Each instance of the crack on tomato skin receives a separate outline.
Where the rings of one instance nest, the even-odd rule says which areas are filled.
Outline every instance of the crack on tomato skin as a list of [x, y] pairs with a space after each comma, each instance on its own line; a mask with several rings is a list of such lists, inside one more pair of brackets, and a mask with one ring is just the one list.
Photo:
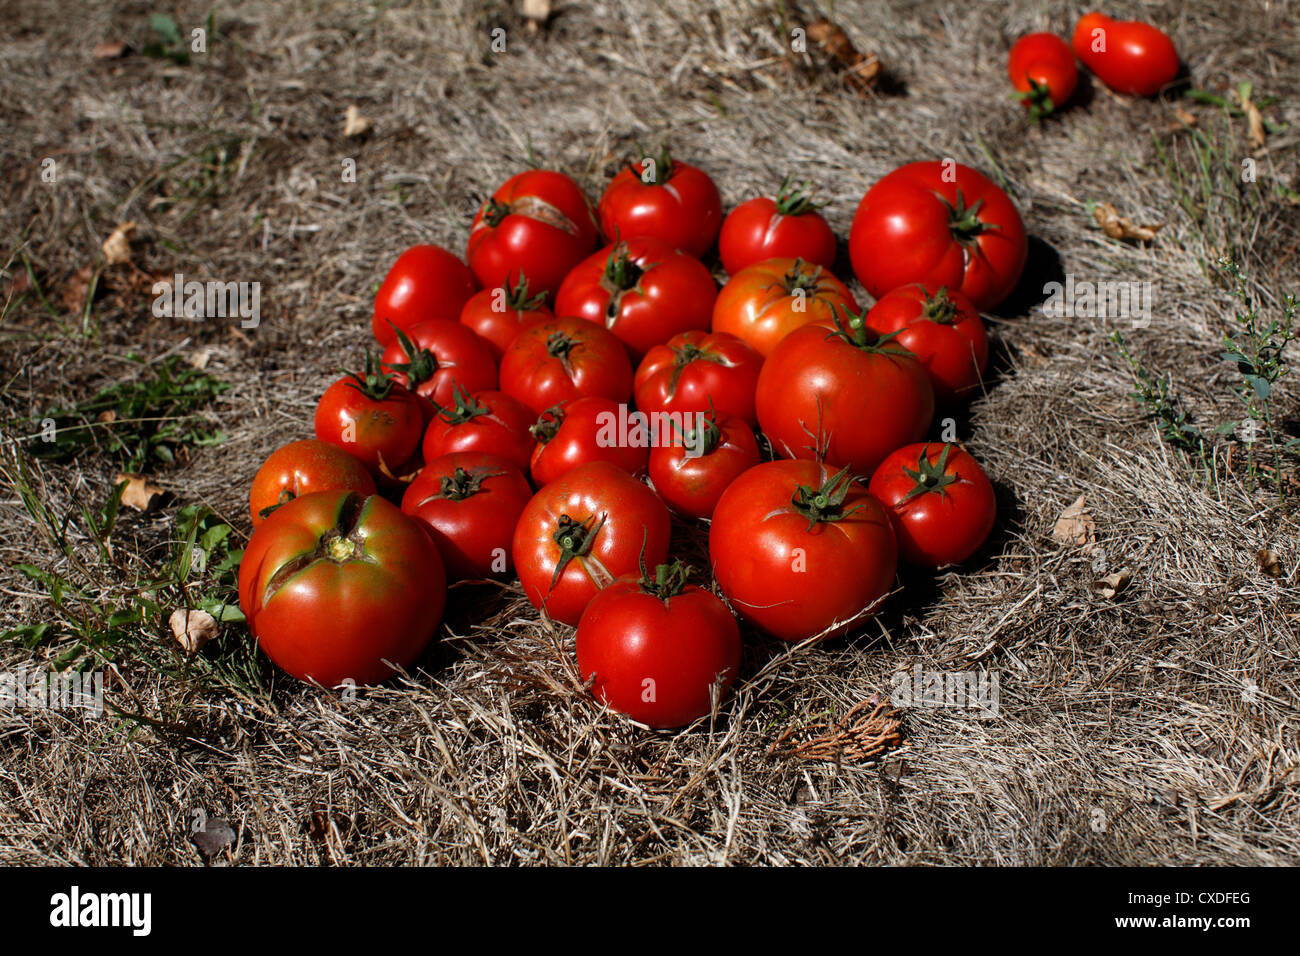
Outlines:
[[324, 560], [337, 565], [359, 560], [373, 564], [374, 559], [365, 553], [366, 536], [360, 531], [360, 523], [372, 497], [368, 497], [363, 501], [356, 492], [349, 492], [340, 502], [333, 525], [318, 536], [315, 547], [298, 555], [282, 564], [270, 578], [263, 590], [261, 603], [263, 607], [295, 577]]
[[506, 206], [507, 214], [521, 215], [551, 226], [573, 236], [579, 235], [579, 230], [576, 224], [556, 207], [535, 196], [528, 195], [521, 198]]

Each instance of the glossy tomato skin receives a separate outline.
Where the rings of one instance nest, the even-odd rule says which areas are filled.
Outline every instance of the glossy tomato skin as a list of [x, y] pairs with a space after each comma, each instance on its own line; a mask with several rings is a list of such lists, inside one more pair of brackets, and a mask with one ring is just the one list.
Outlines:
[[757, 411], [761, 429], [769, 439], [775, 452], [784, 457], [814, 459], [820, 445], [828, 464], [851, 466], [855, 475], [866, 476], [896, 447], [922, 439], [932, 422], [935, 401], [933, 388], [925, 371], [913, 355], [892, 342], [872, 349], [877, 337], [863, 333], [864, 348], [837, 337], [834, 325], [818, 323], [800, 328], [785, 338], [768, 358], [760, 375], [757, 391]]
[[375, 481], [365, 466], [350, 454], [332, 443], [310, 439], [291, 442], [274, 451], [259, 469], [251, 485], [249, 500], [252, 523], [255, 528], [265, 521], [262, 511], [275, 508], [294, 498], [318, 491], [349, 490], [368, 496], [376, 492]]
[[973, 396], [980, 385], [988, 360], [988, 340], [983, 322], [971, 303], [960, 293], [940, 289], [930, 290], [919, 284], [910, 284], [887, 293], [867, 312], [866, 323], [873, 332], [880, 334], [898, 333], [893, 342], [914, 354], [929, 376], [938, 404], [948, 406]]
[[[743, 202], [729, 213], [723, 223], [718, 239], [721, 262], [728, 274], [733, 275], [748, 266], [774, 258], [801, 259], [829, 270], [835, 262], [837, 247], [835, 235], [823, 216], [799, 194], [792, 196], [786, 189], [786, 183], [776, 198], [758, 197]], [[787, 211], [793, 206], [801, 212]]]
[[712, 246], [722, 222], [721, 198], [711, 178], [700, 169], [679, 161], [655, 160], [656, 183], [643, 182], [644, 160], [629, 165], [616, 174], [600, 199], [598, 210], [602, 232], [609, 242], [644, 237], [659, 239], [697, 258], [703, 257]]
[[[927, 568], [963, 562], [973, 555], [986, 541], [996, 521], [996, 499], [993, 487], [977, 461], [963, 450], [951, 445], [945, 460], [943, 443], [917, 443], [899, 448], [883, 461], [870, 480], [869, 489], [888, 509], [897, 537], [902, 559], [909, 564]], [[918, 481], [926, 475], [920, 461], [922, 456], [942, 478], [929, 477], [925, 482]], [[917, 492], [918, 483], [928, 490]]]
[[429, 461], [403, 494], [401, 509], [428, 529], [445, 565], [449, 582], [508, 577], [511, 570], [510, 553], [514, 529], [520, 513], [532, 496], [531, 486], [515, 464], [493, 455], [471, 452], [451, 454]]
[[[418, 324], [404, 331], [414, 349], [410, 351], [398, 338], [383, 351], [382, 367], [401, 384], [410, 388], [412, 377], [419, 380], [412, 390], [426, 402], [426, 421], [432, 414], [434, 406], [451, 405], [455, 388], [471, 392], [497, 389], [498, 384], [496, 363], [488, 344], [472, 330], [456, 321], [439, 319]], [[398, 365], [412, 367], [399, 370]]]
[[1037, 116], [1048, 113], [1064, 105], [1071, 97], [1076, 87], [1078, 77], [1074, 54], [1069, 45], [1056, 34], [1042, 32], [1024, 35], [1012, 46], [1008, 59], [1008, 75], [1015, 89], [1022, 94], [1022, 103]]
[[317, 405], [314, 421], [316, 439], [335, 445], [356, 458], [376, 477], [382, 476], [381, 461], [391, 474], [398, 475], [418, 450], [424, 426], [424, 411], [418, 397], [394, 382], [384, 398], [373, 398], [363, 393], [354, 378], [345, 375], [328, 388]]
[[849, 249], [854, 273], [873, 297], [879, 298], [896, 287], [918, 281], [936, 289], [940, 285], [966, 295], [980, 312], [994, 308], [1011, 293], [1023, 272], [1028, 252], [1026, 232], [1016, 207], [1000, 188], [977, 170], [960, 164], [936, 162], [913, 162], [892, 171], [871, 187], [858, 206], [850, 232]]
[[546, 170], [529, 170], [510, 177], [480, 209], [472, 222], [466, 258], [479, 284], [490, 289], [519, 280], [520, 273], [527, 276], [533, 289], [552, 296], [567, 273], [595, 247], [598, 237], [589, 202], [578, 183], [563, 173]]
[[548, 410], [540, 416], [533, 430], [537, 440], [530, 466], [533, 481], [539, 487], [549, 484], [583, 463], [591, 461], [607, 461], [634, 476], [644, 475], [647, 469], [650, 450], [649, 444], [633, 444], [620, 441], [630, 436], [619, 433], [620, 407], [624, 420], [629, 415], [625, 405], [600, 396], [590, 396], [573, 400]]
[[687, 439], [671, 445], [658, 445], [650, 450], [649, 473], [653, 487], [674, 512], [696, 519], [710, 519], [722, 494], [733, 481], [746, 471], [760, 463], [761, 456], [751, 427], [744, 419], [729, 417], [716, 422], [717, 436], [704, 445], [708, 450], [703, 452], [698, 438], [688, 429]]
[[825, 268], [795, 259], [770, 259], [747, 267], [732, 275], [715, 301], [711, 327], [714, 332], [724, 332], [739, 337], [766, 358], [781, 339], [799, 327], [816, 321], [832, 319], [846, 309], [856, 314], [858, 308], [850, 290]]
[[502, 392], [489, 390], [476, 393], [471, 396], [457, 395], [452, 405], [443, 407], [430, 422], [424, 434], [422, 449], [425, 462], [451, 454], [475, 452], [493, 455], [509, 461], [523, 472], [528, 469], [536, 442], [530, 431], [535, 419], [533, 412], [526, 406]]
[[407, 330], [422, 322], [434, 319], [455, 320], [466, 302], [478, 287], [469, 269], [452, 253], [436, 245], [416, 245], [401, 254], [390, 269], [377, 293], [372, 320], [372, 331], [379, 343], [386, 347], [397, 339], [391, 324]]
[[725, 332], [688, 331], [675, 336], [665, 344], [650, 349], [639, 364], [634, 379], [634, 395], [637, 408], [647, 413], [664, 412], [690, 413], [715, 411], [719, 417], [740, 417], [752, 427], [757, 425], [754, 397], [764, 356], [740, 338]]
[[576, 626], [589, 601], [616, 577], [637, 572], [644, 543], [644, 557], [647, 567], [665, 562], [670, 538], [670, 518], [666, 506], [647, 486], [610, 463], [598, 461], [581, 465], [542, 489], [531, 500], [520, 517], [513, 540], [513, 558], [528, 601], [558, 622]]
[[709, 551], [715, 577], [728, 602], [743, 618], [775, 637], [795, 643], [817, 635], [831, 636], [852, 626], [851, 620], [885, 596], [893, 585], [897, 561], [897, 546], [890, 520], [881, 504], [857, 481], [849, 483], [836, 520], [813, 521], [793, 504], [802, 487], [815, 491], [834, 482], [835, 471], [814, 461], [775, 461], [758, 465], [738, 477], [721, 496], [710, 524]]
[[1137, 21], [1118, 21], [1099, 13], [1089, 13], [1080, 19], [1072, 38], [1073, 51], [1083, 63], [1111, 89], [1122, 94], [1141, 96], [1154, 96], [1175, 79], [1180, 69], [1179, 59], [1175, 46], [1167, 35], [1152, 25]]
[[526, 326], [554, 318], [552, 311], [539, 299], [530, 295], [525, 279], [521, 296], [517, 287], [499, 287], [482, 289], [469, 299], [460, 313], [459, 322], [477, 333], [487, 344], [498, 366], [504, 352], [520, 329]]
[[556, 314], [577, 316], [608, 329], [623, 342], [635, 361], [651, 349], [688, 330], [707, 330], [718, 290], [710, 272], [698, 259], [657, 238], [643, 237], [616, 242], [587, 258], [568, 274], [556, 297]]
[[632, 394], [633, 370], [625, 347], [613, 334], [603, 327], [576, 317], [559, 317], [551, 321], [537, 323], [520, 331], [504, 354], [500, 368], [501, 390], [520, 401], [538, 415], [553, 406], [582, 396], [597, 395], [625, 403]]
[[409, 667], [430, 642], [440, 622], [446, 601], [446, 578], [439, 552], [423, 529], [382, 497], [337, 490], [307, 494], [282, 506], [254, 531], [242, 558], [239, 574], [240, 605], [261, 648], [276, 665], [296, 678], [332, 688], [350, 680], [360, 684], [375, 684], [395, 673], [385, 660], [401, 668]]
[[717, 685], [719, 702], [732, 687], [740, 668], [742, 645], [738, 624], [722, 602], [710, 592], [692, 584], [666, 599], [644, 591], [637, 575], [627, 575], [616, 580], [593, 598], [582, 616], [576, 635], [577, 664], [583, 680], [593, 679], [592, 695], [634, 720], [657, 729], [679, 728], [712, 713], [712, 688]]

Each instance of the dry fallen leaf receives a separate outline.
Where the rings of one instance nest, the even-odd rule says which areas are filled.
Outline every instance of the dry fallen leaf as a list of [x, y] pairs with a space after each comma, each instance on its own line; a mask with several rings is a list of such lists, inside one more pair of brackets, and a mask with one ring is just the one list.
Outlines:
[[131, 260], [130, 240], [136, 229], [136, 223], [132, 220], [120, 224], [103, 242], [101, 248], [105, 256], [108, 265], [127, 263]]
[[535, 31], [549, 19], [552, 7], [551, 0], [523, 0], [522, 7], [522, 14], [528, 21], [528, 27], [530, 31]]
[[170, 617], [169, 624], [177, 640], [188, 653], [194, 654], [216, 635], [218, 630], [217, 621], [206, 611], [199, 609], [194, 610], [176, 609]]
[[154, 498], [163, 494], [163, 489], [148, 481], [145, 477], [123, 473], [118, 473], [114, 478], [114, 483], [127, 482], [127, 486], [123, 493], [121, 500], [122, 504], [135, 509], [143, 511], [148, 510]]
[[212, 818], [204, 821], [203, 827], [192, 832], [191, 839], [204, 857], [209, 859], [235, 842], [236, 834], [232, 827], [224, 818]]
[[1253, 102], [1248, 100], [1243, 104], [1248, 126], [1248, 141], [1253, 149], [1259, 149], [1265, 145], [1266, 133], [1262, 115]]
[[1164, 224], [1137, 225], [1125, 217], [1121, 216], [1111, 203], [1099, 202], [1094, 205], [1093, 214], [1097, 222], [1109, 237], [1124, 240], [1152, 241]]
[[1095, 523], [1085, 506], [1085, 495], [1081, 496], [1062, 512], [1052, 531], [1053, 539], [1063, 545], [1083, 546], [1095, 542]]
[[1270, 549], [1262, 549], [1256, 553], [1256, 561], [1258, 569], [1263, 573], [1271, 577], [1278, 578], [1282, 574], [1278, 554]]
[[94, 277], [94, 271], [89, 265], [80, 269], [64, 283], [61, 289], [59, 298], [60, 304], [66, 312], [80, 314], [85, 307], [87, 298], [91, 291], [91, 284]]
[[96, 421], [102, 423], [111, 423], [115, 421], [117, 417], [116, 412], [112, 408], [99, 413], [96, 417]]
[[123, 57], [129, 49], [128, 45], [124, 42], [120, 41], [105, 41], [100, 43], [95, 47], [93, 55], [95, 59], [114, 59]]
[[1102, 596], [1108, 599], [1112, 599], [1128, 585], [1132, 578], [1132, 570], [1126, 567], [1118, 571], [1095, 580], [1093, 586]]
[[844, 83], [858, 93], [863, 93], [877, 85], [882, 68], [878, 57], [873, 53], [863, 54], [855, 48], [845, 32], [838, 24], [826, 19], [819, 19], [808, 26], [807, 35], [823, 49], [828, 56], [844, 70]]
[[208, 364], [213, 350], [205, 348], [201, 350], [195, 350], [188, 358], [188, 363], [194, 368], [198, 370], [205, 370]]
[[346, 110], [344, 132], [344, 137], [360, 137], [372, 127], [372, 121], [368, 118], [363, 116], [355, 105], [349, 105]]
[[1196, 115], [1179, 105], [1175, 105], [1174, 110], [1174, 115], [1180, 123], [1189, 126], [1196, 126], [1198, 121]]

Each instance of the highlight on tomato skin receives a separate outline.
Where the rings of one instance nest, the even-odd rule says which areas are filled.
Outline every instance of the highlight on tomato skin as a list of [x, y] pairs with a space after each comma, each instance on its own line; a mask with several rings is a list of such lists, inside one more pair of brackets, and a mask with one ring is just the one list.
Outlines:
[[1082, 16], [1073, 34], [1071, 44], [1074, 53], [1106, 86], [1118, 93], [1144, 97], [1154, 96], [1176, 79], [1181, 69], [1180, 59], [1174, 44], [1167, 34], [1151, 24], [1139, 21], [1119, 21], [1101, 13], [1093, 12]]
[[408, 248], [397, 259], [387, 273], [376, 295], [372, 319], [372, 332], [381, 346], [387, 347], [397, 340], [395, 328], [407, 330], [422, 322], [434, 319], [456, 320], [463, 306], [479, 287], [468, 267], [457, 256], [441, 247], [428, 243]]

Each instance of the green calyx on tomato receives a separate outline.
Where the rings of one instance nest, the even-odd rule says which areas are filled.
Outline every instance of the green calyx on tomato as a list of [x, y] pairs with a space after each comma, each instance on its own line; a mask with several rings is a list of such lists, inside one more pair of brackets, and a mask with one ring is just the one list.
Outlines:
[[1024, 101], [1028, 105], [1030, 122], [1038, 122], [1044, 117], [1052, 113], [1056, 109], [1051, 96], [1051, 91], [1047, 84], [1036, 81], [1033, 77], [1026, 75], [1025, 79], [1029, 85], [1029, 90], [1012, 94], [1012, 98]]
[[915, 486], [899, 500], [900, 504], [930, 492], [937, 492], [941, 498], [946, 496], [946, 487], [958, 481], [958, 476], [946, 474], [947, 461], [952, 448], [952, 443], [946, 443], [937, 461], [931, 464], [928, 457], [928, 445], [919, 454], [917, 470], [903, 469], [904, 474], [916, 482]]
[[689, 449], [697, 449], [699, 457], [707, 456], [715, 450], [721, 442], [722, 430], [717, 424], [716, 415], [711, 396], [709, 396], [710, 411], [700, 427], [683, 430], [676, 420], [671, 420], [673, 428], [681, 439], [684, 446]]
[[922, 314], [924, 318], [937, 324], [946, 325], [954, 324], [958, 312], [957, 307], [948, 296], [946, 287], [941, 286], [933, 295], [926, 293]]
[[529, 433], [541, 444], [547, 444], [555, 437], [563, 423], [565, 416], [561, 406], [555, 405], [543, 412], [535, 424], [529, 426]]
[[572, 368], [569, 356], [571, 351], [578, 342], [561, 332], [554, 332], [547, 340], [546, 347], [548, 355], [561, 361], [566, 373], [571, 373]]
[[791, 504], [799, 514], [809, 519], [808, 531], [812, 529], [817, 523], [841, 521], [864, 506], [860, 505], [844, 510], [844, 503], [855, 477], [849, 474], [850, 466], [846, 466], [815, 489], [806, 485], [799, 485], [791, 499]]
[[496, 227], [511, 211], [510, 205], [499, 201], [493, 197], [489, 197], [483, 208], [483, 219], [489, 227]]
[[680, 347], [671, 347], [675, 357], [668, 385], [668, 397], [675, 395], [679, 379], [686, 368], [693, 362], [699, 360], [707, 361], [722, 365], [728, 365], [725, 359], [715, 352], [700, 348], [689, 342]]
[[533, 311], [546, 301], [545, 291], [530, 296], [528, 292], [529, 287], [527, 278], [521, 269], [518, 281], [512, 288], [508, 281], [500, 287], [506, 292], [505, 303], [506, 311], [526, 312]]
[[589, 553], [605, 520], [603, 514], [597, 522], [593, 516], [582, 522], [577, 522], [566, 514], [562, 514], [558, 520], [552, 539], [560, 549], [561, 553], [555, 569], [551, 583], [552, 589], [557, 584], [570, 560], [576, 557], [583, 557]]
[[407, 379], [407, 386], [412, 392], [422, 383], [431, 379], [439, 367], [436, 357], [428, 349], [416, 346], [408, 336], [390, 320], [392, 326], [402, 350], [409, 360], [404, 363], [389, 363], [389, 367], [405, 375]]
[[984, 199], [979, 199], [967, 208], [962, 191], [958, 188], [956, 203], [951, 203], [940, 197], [949, 210], [949, 229], [954, 240], [966, 246], [974, 245], [981, 234], [987, 230], [1001, 228], [998, 225], [984, 222], [978, 215], [979, 211], [984, 204]]
[[610, 295], [606, 308], [606, 319], [611, 323], [620, 315], [623, 294], [638, 289], [641, 278], [653, 266], [643, 267], [632, 261], [625, 242], [619, 242], [609, 256], [600, 283], [601, 288]]
[[796, 258], [790, 272], [785, 275], [782, 280], [782, 286], [788, 295], [792, 295], [801, 290], [805, 292], [816, 290], [824, 270], [820, 265], [811, 264], [800, 258]]
[[864, 352], [915, 358], [915, 354], [900, 346], [892, 345], [893, 340], [904, 330], [900, 329], [883, 335], [876, 335], [866, 324], [866, 312], [854, 314], [845, 306], [840, 306], [844, 318], [833, 314], [833, 321], [837, 331], [828, 332], [826, 339], [838, 338]]
[[388, 397], [395, 382], [392, 377], [381, 369], [378, 357], [367, 351], [364, 371], [359, 373], [342, 370], [339, 372], [354, 380], [348, 384], [367, 398], [376, 401], [383, 401]]
[[639, 585], [643, 593], [656, 597], [667, 604], [669, 599], [680, 594], [686, 584], [692, 569], [679, 559], [669, 564], [657, 564], [653, 578], [648, 574], [644, 561], [644, 547], [641, 558], [641, 576]]
[[440, 492], [436, 497], [456, 501], [460, 501], [473, 496], [482, 490], [482, 483], [489, 478], [506, 474], [506, 472], [494, 472], [479, 468], [468, 471], [458, 466], [451, 475], [443, 475], [440, 481]]
[[807, 181], [800, 185], [796, 185], [793, 175], [787, 175], [783, 180], [775, 198], [776, 210], [779, 215], [786, 216], [798, 216], [825, 206], [825, 203], [817, 203], [812, 200], [813, 187], [811, 181]]
[[479, 402], [456, 382], [453, 386], [453, 408], [448, 408], [440, 406], [437, 411], [437, 416], [449, 425], [457, 425], [466, 423], [479, 416], [488, 414], [490, 410], [487, 406]]
[[[669, 148], [665, 145], [656, 156], [649, 156], [643, 148], [641, 151], [643, 159], [630, 165], [635, 176], [646, 185], [662, 185], [671, 177], [673, 166]], [[652, 163], [652, 174], [646, 179], [645, 165], [647, 160]]]

